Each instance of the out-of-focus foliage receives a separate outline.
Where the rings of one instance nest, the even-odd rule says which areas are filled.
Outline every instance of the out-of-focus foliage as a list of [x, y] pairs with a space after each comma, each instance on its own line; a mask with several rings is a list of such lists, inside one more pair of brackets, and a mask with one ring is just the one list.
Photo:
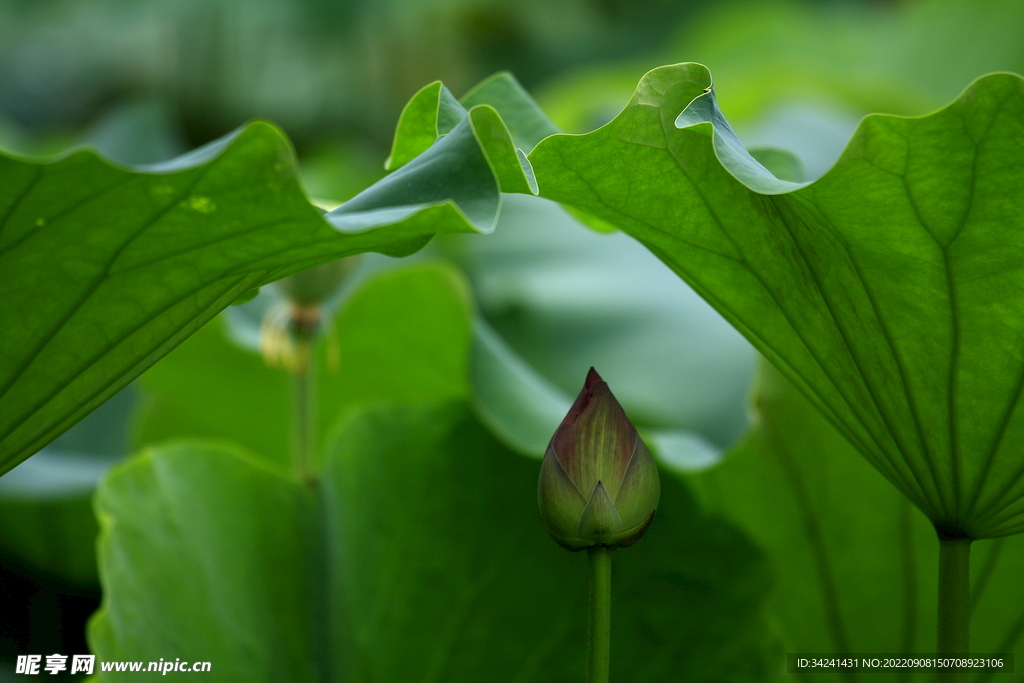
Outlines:
[[838, 107], [858, 114], [874, 112], [919, 116], [952, 100], [975, 78], [994, 71], [1024, 72], [1024, 49], [1018, 39], [1024, 30], [1024, 5], [1018, 0], [987, 0], [979, 3], [954, 0], [926, 0], [875, 5], [867, 10], [844, 2], [820, 7], [798, 2], [769, 3], [739, 2], [705, 11], [683, 26], [667, 50], [676, 60], [697, 61], [711, 66], [723, 109], [730, 119], [746, 123], [762, 117], [780, 103], [798, 101]]
[[98, 582], [95, 563], [95, 538], [97, 529], [90, 505], [95, 484], [110, 466], [128, 453], [127, 425], [136, 400], [134, 388], [129, 386], [22, 465], [0, 479], [0, 547], [4, 556], [78, 585], [89, 585]]
[[[869, 2], [647, 2], [556, 0], [502, 3], [485, 0], [356, 2], [241, 0], [0, 0], [0, 146], [35, 153], [53, 153], [84, 140], [123, 164], [163, 161], [260, 115], [278, 121], [298, 143], [304, 183], [311, 195], [335, 205], [378, 179], [400, 108], [421, 85], [440, 78], [458, 94], [486, 74], [508, 68], [524, 82], [562, 129], [584, 133], [612, 119], [646, 70], [661, 64], [696, 60], [711, 67], [726, 112], [746, 145], [774, 145], [797, 153], [810, 178], [821, 176], [839, 155], [861, 115], [873, 111], [920, 115], [951, 100], [972, 79], [992, 69], [1024, 72], [1020, 39], [1024, 4], [1015, 0]], [[467, 386], [475, 413], [493, 434], [523, 453], [541, 450], [587, 366], [596, 363], [664, 459], [673, 447], [683, 470], [708, 466], [744, 426], [741, 396], [751, 368], [748, 345], [646, 250], [622, 235], [599, 235], [583, 229], [545, 201], [514, 196], [489, 240], [446, 239], [437, 251], [465, 268], [484, 317], [470, 346], [471, 378], [440, 386]], [[136, 443], [172, 436], [206, 435], [240, 442], [281, 464], [286, 450], [286, 379], [223, 338], [217, 323], [202, 330], [154, 369]], [[123, 420], [100, 411], [0, 482], [0, 555], [78, 583], [94, 575], [88, 489], [124, 445], [103, 444], [91, 428], [124, 437]], [[764, 547], [780, 581], [770, 607], [789, 646], [827, 642], [832, 629], [806, 528], [765, 527], [757, 501], [792, 487], [757, 431], [722, 469], [722, 495], [701, 498]], [[807, 480], [819, 483], [838, 475], [863, 483], [878, 505], [834, 492], [835, 506], [815, 498], [822, 540], [830, 555], [848, 640], [858, 646], [888, 632], [861, 609], [899, 591], [871, 545], [874, 513], [896, 495], [831, 434], [821, 455], [805, 465]], [[1016, 538], [975, 544], [975, 577], [991, 577], [974, 617], [975, 636], [988, 647], [1021, 601], [1011, 575], [1023, 565]], [[930, 539], [921, 539], [918, 633], [930, 650]], [[16, 643], [42, 642], [44, 608], [26, 601], [34, 616], [31, 637], [0, 632], [4, 656], [29, 651]], [[392, 329], [417, 356], [435, 353], [442, 368], [456, 357], [433, 344]], [[324, 395], [341, 383], [323, 350], [320, 400], [350, 406], [346, 397]], [[804, 424], [805, 403], [786, 397], [773, 417], [781, 424]], [[846, 533], [863, 534], [860, 556], [846, 555]], [[240, 462], [231, 447], [217, 450], [218, 467]], [[254, 304], [230, 313], [234, 322], [271, 298], [267, 292]], [[783, 498], [782, 514], [795, 514], [796, 499]], [[336, 416], [328, 408], [319, 420], [325, 430]], [[808, 438], [821, 432], [807, 416]], [[171, 367], [196, 376], [172, 378]], [[74, 631], [68, 620], [49, 629]], [[778, 483], [767, 492], [758, 477]], [[1012, 639], [991, 649], [1013, 650]], [[708, 442], [678, 428], [696, 429]], [[356, 343], [341, 337], [335, 349]]]
[[565, 73], [535, 91], [545, 110], [564, 131], [584, 133], [610, 120], [627, 100], [641, 74], [659, 65], [687, 61], [702, 63], [711, 68], [722, 109], [747, 146], [777, 145], [799, 154], [812, 179], [821, 175], [837, 159], [861, 116], [875, 112], [922, 116], [952, 100], [975, 78], [996, 71], [1024, 73], [1024, 54], [1019, 37], [1024, 31], [1024, 2], [1017, 0], [964, 1], [960, 0], [921, 0], [864, 5], [838, 2], [820, 4], [785, 0], [778, 2], [740, 1], [708, 5], [680, 24], [673, 37], [652, 54], [637, 55], [631, 60], [587, 67]]
[[[376, 275], [355, 290], [339, 315], [340, 365], [333, 392], [379, 407], [353, 411], [342, 405], [334, 440], [329, 440], [318, 484], [309, 488], [228, 442], [186, 442], [150, 449], [112, 473], [96, 501], [104, 529], [100, 547], [106, 603], [92, 627], [92, 644], [101, 659], [148, 659], [205, 652], [224, 675], [255, 680], [312, 680], [315, 661], [327, 680], [408, 680], [432, 674], [438, 680], [484, 680], [497, 667], [517, 680], [564, 680], [583, 670], [585, 585], [582, 556], [566, 554], [549, 541], [536, 515], [537, 462], [507, 451], [476, 420], [466, 406], [471, 314], [464, 284], [446, 265], [416, 265]], [[662, 506], [645, 542], [617, 560], [617, 633], [614, 658], [620, 676], [640, 681], [670, 680], [681, 672], [693, 680], [767, 680], [776, 674], [777, 648], [759, 613], [771, 577], [754, 548], [727, 525], [704, 517], [682, 484], [666, 477]], [[190, 393], [198, 414], [206, 407], [217, 419], [221, 394]], [[199, 337], [176, 351], [178, 367], [211, 345]], [[395, 368], [394, 343], [415, 347], [417, 334], [425, 339]], [[151, 408], [144, 420], [156, 424], [170, 415]], [[432, 404], [446, 385], [450, 404]], [[396, 313], [427, 308], [410, 318]], [[256, 404], [251, 420], [266, 416]], [[192, 427], [178, 420], [176, 429], [198, 431]], [[262, 654], [251, 658], [253, 643]]]
[[[388, 400], [403, 402], [440, 402], [468, 395], [466, 367], [469, 352], [471, 303], [461, 276], [451, 267], [424, 264], [375, 274], [343, 302], [317, 352], [317, 386], [321, 445], [338, 417], [354, 406]], [[227, 337], [219, 320], [201, 330], [152, 369], [139, 383], [144, 398], [134, 426], [133, 440], [136, 448], [182, 436], [227, 440], [276, 464], [283, 472], [289, 468], [289, 378], [285, 371], [268, 368], [258, 353], [241, 348]]]
[[[466, 353], [471, 354], [470, 395], [484, 422], [506, 443], [522, 454], [540, 458], [556, 426], [571, 404], [570, 394], [538, 371], [536, 363], [560, 351], [558, 338], [573, 337], [566, 363], [599, 356], [623, 394], [630, 414], [639, 415], [645, 438], [668, 466], [687, 471], [712, 465], [721, 446], [739, 434], [743, 422], [742, 401], [747, 381], [749, 350], [743, 339], [691, 295], [684, 285], [667, 273], [661, 284], [680, 295], [681, 303], [663, 294], [644, 314], [650, 325], [634, 331], [635, 317], [625, 306], [616, 313], [616, 285], [637, 284], [627, 271], [613, 271], [609, 254], [602, 269], [609, 286], [590, 289], [579, 304], [557, 298], [583, 294], [556, 286], [544, 287], [546, 279], [572, 277], [572, 259], [552, 257], [547, 270], [494, 269], [515, 288], [501, 290], [479, 285], [475, 289], [496, 297], [499, 306], [511, 296], [522, 297], [520, 308], [553, 323], [551, 334], [511, 336], [517, 342], [536, 340], [531, 363], [521, 356], [480, 317], [475, 321], [471, 350], [442, 343], [432, 332], [463, 314], [468, 299], [449, 300], [447, 280], [457, 271], [442, 269], [433, 281], [405, 269], [393, 272], [386, 259], [368, 259], [355, 277], [357, 283], [369, 277], [375, 288], [346, 288], [318, 352], [317, 378], [320, 430], [328, 430], [334, 417], [348, 406], [374, 399], [377, 391], [393, 397], [401, 386], [405, 400], [447, 399], [456, 388], [440, 376], [455, 377]], [[132, 441], [135, 448], [181, 435], [229, 439], [284, 466], [288, 459], [288, 378], [258, 357], [261, 318], [282, 302], [271, 287], [253, 302], [227, 310], [224, 319], [202, 329], [148, 372], [141, 381], [143, 399], [136, 413]], [[634, 261], [656, 266], [647, 252], [623, 237], [595, 236], [571, 222], [556, 206], [543, 200], [507, 197], [511, 210], [504, 211], [498, 230], [509, 236], [537, 227], [553, 231], [556, 243], [569, 251], [572, 237], [591, 244], [593, 254], [632, 253]], [[645, 358], [662, 358], [665, 366], [682, 367], [689, 383], [665, 382], [631, 351], [646, 343]], [[389, 376], [364, 376], [361, 371], [381, 367], [368, 362], [342, 371], [346, 358], [390, 358]], [[678, 353], [678, 334], [699, 324], [704, 332], [681, 358]], [[484, 252], [487, 259], [514, 252], [516, 240], [506, 240], [510, 246]], [[426, 378], [406, 373], [410, 367], [427, 368], [435, 368]], [[405, 292], [402, 298], [374, 300], [388, 290]], [[196, 395], [218, 397], [209, 404], [195, 402]], [[598, 338], [588, 332], [597, 326], [609, 331]], [[473, 243], [462, 242], [445, 247], [446, 253]], [[659, 289], [651, 287], [639, 292], [654, 298]], [[380, 322], [371, 328], [364, 323], [373, 316]], [[367, 338], [365, 329], [377, 330], [377, 337]], [[569, 317], [570, 306], [582, 315]], [[568, 388], [579, 378], [565, 378]], [[511, 279], [523, 277], [524, 287]], [[543, 287], [534, 291], [533, 278]]]
[[37, 2], [6, 0], [0, 4], [0, 116], [27, 128], [72, 126], [91, 117], [111, 101], [141, 92], [169, 103], [181, 116], [191, 140], [201, 143], [223, 134], [254, 115], [269, 118], [284, 126], [301, 145], [332, 135], [358, 133], [381, 143], [388, 139], [401, 106], [422, 84], [441, 78], [459, 93], [494, 70], [512, 69], [531, 85], [574, 64], [646, 51], [665, 40], [676, 25], [704, 2], [663, 3], [656, 0], [529, 0], [513, 3], [483, 0], [354, 0], [342, 2], [319, 0], [41, 0]]
[[501, 339], [565, 395], [565, 405], [540, 440], [540, 454], [579, 387], [579, 380], [593, 364], [607, 380], [633, 420], [647, 428], [684, 428], [698, 433], [721, 448], [736, 440], [745, 424], [743, 401], [751, 373], [752, 353], [744, 339], [642, 246], [622, 233], [600, 234], [585, 229], [555, 203], [526, 196], [508, 196], [496, 231], [484, 241], [451, 236], [438, 241], [443, 253], [453, 258], [468, 272], [483, 314]]

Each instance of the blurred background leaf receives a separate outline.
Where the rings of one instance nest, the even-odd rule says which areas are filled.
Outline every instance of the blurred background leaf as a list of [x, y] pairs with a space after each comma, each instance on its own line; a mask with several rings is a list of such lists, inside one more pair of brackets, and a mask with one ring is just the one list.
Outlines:
[[33, 457], [0, 479], [0, 546], [6, 554], [41, 570], [76, 583], [88, 585], [96, 583], [94, 544], [96, 526], [91, 511], [91, 498], [95, 486], [108, 467], [129, 453], [126, 436], [129, 417], [136, 401], [136, 390], [129, 386]]
[[[480, 681], [485, 680], [552, 681], [584, 680], [586, 577], [583, 555], [566, 553], [546, 536], [535, 513], [536, 463], [504, 449], [458, 403], [440, 406], [380, 407], [357, 415], [341, 431], [319, 484], [312, 491], [228, 445], [189, 441], [150, 449], [114, 471], [100, 490], [97, 505], [105, 528], [100, 543], [106, 602], [91, 626], [91, 643], [100, 660], [205, 659], [222, 680]], [[681, 482], [665, 477], [661, 508], [646, 543], [616, 555], [616, 637], [612, 661], [618, 677], [638, 681], [765, 681], [778, 677], [779, 650], [761, 617], [761, 604], [772, 580], [759, 552], [729, 525], [702, 517]]]
[[[434, 402], [467, 395], [465, 368], [468, 356], [471, 307], [462, 276], [447, 263], [424, 263], [412, 267], [384, 269], [351, 286], [317, 353], [320, 441], [343, 412], [362, 403], [389, 402]], [[289, 379], [287, 370], [268, 368], [253, 344], [248, 350], [231, 341], [225, 330], [241, 341], [256, 342], [259, 326], [258, 312], [267, 308], [267, 299], [230, 311], [226, 322], [206, 326], [147, 373], [142, 381], [143, 400], [134, 422], [133, 444], [137, 447], [183, 436], [229, 440], [271, 461], [284, 472], [289, 468]]]
[[[564, 552], [548, 539], [537, 519], [535, 494], [538, 464], [501, 446], [466, 408], [470, 310], [462, 278], [448, 265], [423, 263], [379, 272], [354, 288], [337, 315], [341, 354], [340, 378], [357, 363], [355, 385], [337, 392], [353, 402], [338, 405], [340, 434], [328, 454], [319, 486], [309, 491], [268, 461], [221, 442], [187, 442], [149, 449], [108, 477], [97, 503], [106, 532], [101, 541], [106, 606], [93, 625], [92, 645], [102, 659], [169, 657], [204, 651], [226, 676], [262, 680], [313, 678], [308, 661], [319, 661], [328, 680], [485, 680], [496, 669], [510, 674], [510, 680], [575, 680], [583, 675], [585, 585], [582, 557]], [[776, 640], [759, 615], [772, 578], [758, 551], [729, 525], [704, 518], [683, 484], [666, 474], [662, 508], [650, 533], [662, 542], [639, 544], [618, 559], [616, 667], [633, 680], [674, 680], [680, 671], [692, 680], [769, 680], [778, 673]], [[166, 372], [192, 378], [205, 367], [188, 364], [206, 352], [199, 334], [166, 359]], [[194, 388], [185, 395], [202, 409], [218, 405], [223, 397]], [[177, 387], [157, 382], [155, 396], [175, 395]], [[159, 409], [147, 412], [141, 425], [162, 423]], [[205, 423], [169, 421], [185, 434]], [[353, 414], [348, 407], [358, 400], [378, 407]], [[419, 407], [386, 407], [381, 401], [415, 402]], [[211, 360], [230, 348], [222, 336]], [[407, 352], [395, 353], [394, 340], [404, 338]], [[456, 401], [439, 407], [428, 403], [441, 397]], [[250, 658], [251, 646], [265, 654]], [[235, 433], [251, 440], [248, 428]]]
[[464, 267], [470, 278], [482, 312], [496, 333], [535, 370], [568, 396], [576, 396], [589, 367], [596, 366], [637, 424], [653, 427], [682, 427], [698, 432], [722, 448], [736, 438], [744, 427], [743, 397], [751, 375], [752, 354], [746, 341], [643, 247], [622, 233], [599, 234], [584, 228], [556, 204], [532, 197], [507, 195], [498, 227], [488, 240], [442, 239], [435, 243]]
[[0, 604], [5, 605], [5, 616], [0, 628], [0, 653], [12, 663], [0, 675], [0, 680], [13, 671], [13, 659], [16, 654], [43, 652], [88, 653], [82, 626], [99, 604], [100, 591], [96, 565], [95, 542], [98, 529], [92, 508], [94, 488], [106, 470], [128, 452], [128, 421], [137, 396], [134, 386], [129, 386], [34, 456], [0, 479]]
[[492, 0], [397, 0], [336, 2], [332, 0], [142, 0], [92, 0], [88, 2], [6, 0], [0, 7], [0, 97], [6, 117], [27, 128], [73, 126], [128, 94], [159, 92], [178, 112], [193, 146], [234, 129], [240, 121], [258, 115], [279, 122], [299, 144], [339, 134], [381, 145], [388, 143], [399, 111], [409, 97], [426, 83], [440, 78], [458, 94], [495, 70], [510, 69], [529, 87], [576, 64], [650, 51], [703, 2], [668, 3], [652, 0], [626, 3], [621, 0], [528, 0], [510, 5]]

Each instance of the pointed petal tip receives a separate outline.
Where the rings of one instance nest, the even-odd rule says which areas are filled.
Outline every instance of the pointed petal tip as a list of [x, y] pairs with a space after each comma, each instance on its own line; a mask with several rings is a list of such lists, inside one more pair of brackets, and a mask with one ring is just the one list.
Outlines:
[[593, 367], [591, 367], [586, 378], [585, 383], [566, 416], [563, 420], [563, 424], [575, 424], [577, 419], [587, 408], [594, 394], [594, 389], [604, 382], [603, 380]]

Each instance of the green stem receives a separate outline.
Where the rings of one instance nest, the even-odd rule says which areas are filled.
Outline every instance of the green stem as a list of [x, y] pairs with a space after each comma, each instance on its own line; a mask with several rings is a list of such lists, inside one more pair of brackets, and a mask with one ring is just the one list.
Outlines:
[[588, 549], [590, 572], [590, 600], [589, 623], [588, 668], [587, 683], [609, 683], [610, 649], [611, 603], [611, 557], [612, 549], [604, 546], [593, 546]]
[[311, 481], [315, 478], [317, 421], [316, 390], [313, 345], [313, 335], [298, 340], [298, 344], [307, 346], [299, 352], [300, 361], [292, 372], [292, 459], [294, 472], [302, 481]]
[[[969, 576], [971, 539], [940, 536], [938, 598], [937, 655], [964, 655], [969, 653], [970, 583]], [[968, 679], [968, 670], [939, 669], [938, 683], [966, 683]]]
[[[902, 552], [903, 594], [903, 629], [900, 652], [913, 653], [917, 633], [918, 595], [918, 577], [912, 518], [913, 512], [912, 503], [905, 497], [901, 497], [899, 535]], [[900, 670], [899, 683], [910, 683], [914, 671], [908, 667]]]

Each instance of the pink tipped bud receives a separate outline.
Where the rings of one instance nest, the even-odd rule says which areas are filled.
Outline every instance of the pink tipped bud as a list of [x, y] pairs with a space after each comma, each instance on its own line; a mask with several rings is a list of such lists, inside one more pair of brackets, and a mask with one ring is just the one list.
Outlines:
[[660, 497], [660, 487], [656, 465], [648, 449], [601, 377], [591, 367], [581, 392], [553, 436], [544, 457], [539, 481], [538, 494], [541, 516], [548, 531], [559, 544], [574, 551], [597, 545], [624, 547], [636, 542], [649, 526]]

